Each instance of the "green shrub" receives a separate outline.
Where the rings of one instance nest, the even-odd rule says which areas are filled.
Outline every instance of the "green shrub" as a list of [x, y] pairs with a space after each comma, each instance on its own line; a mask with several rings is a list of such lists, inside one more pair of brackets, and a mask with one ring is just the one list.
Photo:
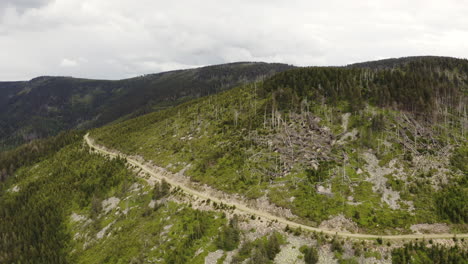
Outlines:
[[343, 253], [344, 250], [342, 244], [339, 239], [336, 236], [332, 239], [331, 244], [331, 250], [334, 252]]
[[392, 250], [392, 264], [408, 264], [412, 263], [437, 264], [465, 264], [468, 257], [468, 250], [465, 248], [460, 248], [456, 246], [452, 247], [447, 247], [439, 245], [432, 245], [431, 247], [427, 247], [423, 242], [413, 244], [412, 242], [409, 243], [400, 248], [396, 248]]
[[153, 190], [153, 198], [154, 200], [158, 200], [164, 197], [170, 193], [170, 188], [171, 190], [170, 184], [168, 184], [166, 180], [163, 179], [160, 183], [158, 182], [156, 182], [154, 187]]
[[306, 264], [313, 264], [318, 263], [319, 257], [319, 255], [317, 250], [315, 247], [311, 247], [303, 246], [300, 250], [304, 255], [304, 260]]
[[450, 159], [450, 161], [451, 165], [457, 168], [461, 171], [467, 176], [468, 174], [468, 161], [467, 163], [468, 157], [468, 146], [464, 146], [456, 149], [452, 155]]
[[216, 244], [219, 249], [224, 249], [222, 250], [229, 251], [234, 250], [238, 246], [240, 238], [240, 231], [238, 228], [237, 219], [237, 215], [235, 215], [228, 225], [223, 227], [221, 231], [219, 233], [217, 238], [216, 239]]

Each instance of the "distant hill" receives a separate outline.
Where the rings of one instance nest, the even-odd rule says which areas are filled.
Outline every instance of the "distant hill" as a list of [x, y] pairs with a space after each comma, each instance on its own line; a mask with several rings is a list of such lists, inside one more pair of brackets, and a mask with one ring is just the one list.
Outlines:
[[0, 82], [0, 150], [32, 139], [45, 137], [56, 134], [60, 131], [75, 128], [89, 128], [99, 126], [120, 119], [132, 117], [173, 106], [185, 101], [226, 90], [243, 83], [254, 81], [291, 68], [289, 65], [279, 64], [242, 62], [185, 70], [180, 70], [148, 75], [129, 79], [115, 81], [82, 79], [69, 77], [40, 77], [24, 82]]

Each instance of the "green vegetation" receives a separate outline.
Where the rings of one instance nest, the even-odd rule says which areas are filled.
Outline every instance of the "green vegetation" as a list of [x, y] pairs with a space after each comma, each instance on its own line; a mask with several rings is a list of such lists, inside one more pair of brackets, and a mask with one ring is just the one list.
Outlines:
[[84, 132], [70, 131], [68, 132], [64, 132], [54, 137], [40, 140], [35, 140], [30, 142], [10, 151], [0, 152], [0, 182], [6, 181], [8, 177], [12, 176], [19, 167], [31, 165], [40, 161], [52, 155], [66, 145], [78, 140], [81, 140], [84, 134]]
[[[147, 206], [153, 198], [168, 197], [170, 187], [165, 181], [153, 188], [148, 187], [145, 182], [137, 180], [128, 169], [124, 159], [111, 159], [90, 153], [88, 148], [82, 148], [82, 134], [71, 133], [30, 144], [39, 146], [40, 151], [34, 155], [23, 156], [26, 165], [15, 170], [16, 177], [10, 177], [0, 184], [0, 263], [141, 263], [149, 258], [155, 261], [169, 263], [203, 263], [207, 252], [216, 250], [217, 245], [213, 240], [221, 227], [226, 226], [226, 220], [218, 213], [197, 211], [186, 205], [157, 201], [153, 208]], [[226, 236], [226, 244], [230, 247], [235, 247], [239, 239], [237, 232], [232, 245], [232, 236]], [[104, 201], [110, 198], [117, 200], [116, 208], [110, 211]], [[22, 153], [29, 145], [12, 151], [11, 153]], [[205, 248], [204, 253], [199, 255], [194, 254], [201, 248]], [[49, 142], [48, 148], [41, 148], [43, 142]], [[54, 153], [48, 149], [58, 148], [63, 147]], [[233, 219], [229, 227], [236, 226]]]
[[248, 262], [249, 264], [264, 263], [271, 263], [279, 252], [280, 250], [280, 246], [284, 243], [284, 239], [279, 233], [275, 232], [270, 235], [260, 238], [253, 241], [248, 241], [241, 245], [238, 253], [233, 258], [232, 263], [241, 263], [248, 258], [251, 258]]
[[336, 236], [332, 239], [331, 244], [331, 251], [341, 254], [345, 251], [344, 250], [343, 245], [345, 243], [336, 237]]
[[439, 192], [435, 198], [435, 206], [437, 209], [437, 213], [442, 220], [448, 220], [455, 223], [468, 223], [468, 206], [466, 202], [468, 199], [468, 168], [466, 162], [468, 155], [468, 148], [466, 140], [463, 145], [458, 147], [451, 156], [450, 161], [451, 165], [460, 170], [462, 174], [459, 178], [448, 184]]
[[436, 203], [437, 211], [441, 219], [448, 220], [455, 223], [468, 223], [468, 203], [467, 205], [468, 197], [468, 186], [455, 186], [451, 185], [443, 190], [444, 191], [439, 192], [436, 198]]
[[230, 219], [229, 225], [223, 227], [221, 231], [219, 233], [217, 238], [216, 239], [216, 244], [218, 248], [223, 250], [226, 251], [231, 251], [237, 248], [239, 244], [240, 238], [240, 231], [238, 227], [238, 218], [236, 214], [231, 220]]
[[[413, 61], [394, 70], [373, 70], [357, 68], [342, 69], [329, 67], [323, 68], [306, 68], [296, 69], [277, 74], [265, 82], [265, 91], [273, 92], [280, 109], [291, 109], [291, 102], [297, 101], [295, 105], [299, 106], [302, 98], [322, 98], [332, 105], [344, 100], [349, 102], [349, 112], [354, 112], [364, 107], [366, 101], [382, 107], [396, 107], [403, 110], [422, 113], [434, 110], [437, 100], [445, 100], [453, 106], [459, 103], [455, 98], [444, 98], [443, 94], [460, 95], [466, 87], [464, 83], [465, 76], [448, 75], [438, 69], [430, 69], [431, 66], [438, 67], [442, 63], [447, 63], [447, 70], [461, 69], [464, 73], [468, 72], [468, 62], [464, 60], [442, 59], [436, 60], [430, 59]], [[448, 80], [452, 77], [453, 81]]]
[[457, 148], [452, 155], [451, 160], [450, 158], [451, 165], [452, 165], [461, 171], [465, 174], [465, 181], [468, 181], [468, 165], [466, 161], [466, 159], [468, 156], [468, 141], [467, 143], [466, 140], [464, 145]]
[[304, 262], [307, 264], [313, 264], [318, 263], [319, 257], [317, 249], [314, 247], [310, 247], [304, 246], [300, 248], [300, 250], [304, 255]]
[[[17, 177], [10, 179], [2, 186], [0, 194], [0, 232], [2, 236], [0, 248], [0, 261], [8, 263], [14, 262], [21, 263], [65, 263], [69, 261], [68, 255], [70, 235], [67, 231], [67, 222], [73, 208], [85, 208], [89, 206], [93, 197], [102, 197], [110, 192], [115, 192], [129, 181], [129, 175], [124, 160], [118, 159], [109, 160], [96, 154], [90, 154], [85, 150], [80, 149], [80, 143], [73, 143], [55, 154], [51, 157], [31, 167], [25, 167], [17, 172]], [[13, 191], [14, 186], [18, 187], [19, 191]]]
[[364, 257], [367, 258], [374, 258], [378, 260], [381, 260], [382, 258], [381, 253], [377, 251], [367, 251], [364, 253]]
[[467, 263], [468, 256], [468, 252], [466, 248], [461, 248], [457, 246], [453, 247], [446, 247], [438, 245], [427, 246], [422, 242], [412, 244], [414, 243], [405, 244], [403, 247], [394, 249], [392, 252], [392, 263], [397, 264], [427, 264], [431, 263], [436, 264], [462, 264]]
[[[414, 223], [445, 221], [461, 223], [456, 217], [449, 217], [437, 212], [446, 209], [464, 217], [460, 200], [453, 200], [456, 206], [448, 202], [435, 202], [444, 193], [442, 177], [456, 181], [456, 186], [466, 186], [457, 167], [443, 162], [441, 158], [445, 146], [464, 142], [461, 106], [466, 100], [466, 75], [461, 73], [467, 63], [463, 60], [429, 59], [406, 63], [398, 69], [385, 69], [301, 68], [280, 73], [262, 82], [247, 84], [219, 94], [191, 101], [175, 107], [91, 131], [91, 136], [99, 143], [132, 155], [140, 155], [145, 159], [174, 172], [184, 171], [192, 180], [210, 185], [225, 192], [242, 194], [251, 199], [267, 196], [276, 205], [290, 209], [309, 224], [316, 225], [332, 216], [342, 214], [368, 232], [394, 231], [408, 228]], [[439, 161], [439, 165], [427, 170], [418, 163], [420, 159]], [[458, 150], [452, 157], [452, 164], [459, 164], [465, 157], [465, 152]], [[376, 184], [369, 181], [371, 175], [377, 181], [385, 181], [384, 185], [375, 191]], [[441, 71], [438, 62], [448, 68]], [[383, 175], [378, 175], [382, 171], [389, 171]], [[413, 156], [421, 156], [414, 161]], [[399, 195], [394, 198], [387, 195]]]
[[153, 194], [152, 198], [155, 200], [158, 200], [164, 197], [169, 194], [171, 186], [163, 179], [159, 184], [159, 182], [155, 183], [155, 185], [153, 189]]
[[[265, 74], [266, 70], [281, 71], [288, 66], [245, 63], [153, 75], [113, 82], [47, 77], [32, 80], [27, 88], [22, 83], [9, 83], [3, 92], [17, 99], [12, 113], [3, 110], [10, 101], [0, 96], [0, 117], [11, 115], [0, 119], [0, 148], [8, 148], [22, 141], [51, 134], [72, 127], [92, 127], [114, 122], [107, 126], [90, 131], [91, 137], [99, 143], [131, 155], [136, 155], [174, 172], [182, 171], [193, 180], [232, 194], [240, 194], [249, 199], [267, 198], [272, 203], [291, 210], [302, 223], [316, 226], [327, 219], [343, 215], [345, 228], [362, 232], [405, 233], [412, 224], [445, 222], [456, 231], [468, 230], [468, 197], [466, 129], [466, 114], [463, 107], [467, 103], [468, 81], [468, 61], [430, 57], [378, 62], [341, 68], [301, 68], [279, 73], [263, 81], [248, 83], [221, 93], [200, 98]], [[228, 205], [203, 201], [213, 206], [214, 212], [195, 210], [190, 199], [163, 180], [150, 187], [143, 179], [136, 179], [123, 158], [109, 159], [93, 153], [82, 144], [83, 132], [69, 131], [48, 139], [38, 140], [0, 154], [0, 263], [202, 263], [210, 252], [224, 250], [220, 261], [227, 258], [227, 251], [239, 250], [233, 255], [233, 263], [272, 263], [285, 240], [278, 232], [249, 242], [240, 229], [237, 215], [229, 220], [219, 210], [232, 210]], [[408, 244], [391, 252], [394, 263], [461, 263], [467, 258], [465, 248], [443, 248], [432, 241], [430, 246], [422, 244]], [[356, 257], [349, 256], [347, 242], [334, 237], [330, 240], [319, 235], [316, 244], [329, 243], [338, 263], [357, 263]], [[380, 259], [389, 257], [374, 249], [385, 246], [383, 239], [377, 239], [369, 250], [363, 245], [353, 245], [355, 256]], [[318, 249], [306, 246], [301, 249], [305, 263], [317, 263]], [[287, 234], [297, 236], [304, 234], [303, 230], [286, 227]], [[37, 104], [26, 107], [31, 98], [37, 98]], [[36, 106], [42, 110], [29, 117]], [[59, 102], [49, 101], [51, 94]]]
[[359, 264], [359, 261], [355, 258], [354, 257], [352, 258], [341, 259], [337, 262], [340, 264]]
[[[135, 197], [135, 208], [130, 211], [128, 215], [113, 216], [107, 215], [116, 222], [111, 226], [113, 231], [109, 232], [111, 235], [84, 247], [86, 239], [82, 238], [76, 241], [73, 246], [77, 250], [71, 254], [77, 263], [144, 263], [148, 261], [163, 263], [203, 263], [208, 252], [216, 250], [216, 246], [212, 243], [212, 238], [216, 236], [218, 229], [226, 222], [214, 213], [194, 210], [186, 206], [170, 202], [151, 210], [151, 214], [143, 215], [147, 202], [152, 198], [148, 194], [139, 197]], [[75, 224], [74, 229], [79, 232], [91, 232], [85, 227]], [[195, 255], [198, 250], [203, 250], [201, 254]], [[136, 207], [137, 203], [142, 207]]]
[[116, 81], [94, 80], [65, 77], [39, 77], [27, 82], [0, 82], [0, 151], [8, 149], [33, 139], [42, 138], [55, 135], [61, 131], [76, 128], [89, 128], [103, 125], [116, 121], [120, 121], [173, 106], [192, 99], [224, 91], [241, 84], [288, 69], [293, 67], [284, 64], [252, 63], [233, 63], [229, 64], [210, 66], [197, 69], [183, 70], [148, 75]]

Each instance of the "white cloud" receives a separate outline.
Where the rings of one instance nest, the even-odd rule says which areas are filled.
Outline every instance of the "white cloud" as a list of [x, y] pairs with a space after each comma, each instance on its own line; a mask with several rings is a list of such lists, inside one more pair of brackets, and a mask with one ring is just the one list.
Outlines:
[[300, 0], [282, 1], [276, 0], [200, 1], [188, 0], [172, 1], [150, 0], [19, 0], [6, 0], [0, 7], [0, 76], [0, 80], [26, 79], [41, 75], [71, 75], [83, 77], [116, 79], [160, 71], [243, 60], [281, 62], [299, 65], [341, 65], [354, 62], [381, 58], [431, 54], [461, 57], [468, 57], [468, 51], [465, 47], [468, 40], [468, 6], [462, 0], [433, 1], [380, 0], [370, 1], [359, 0], [353, 1], [340, 0], [316, 1]]
[[73, 67], [78, 66], [78, 61], [70, 59], [65, 58], [65, 59], [62, 60], [60, 64], [61, 67]]

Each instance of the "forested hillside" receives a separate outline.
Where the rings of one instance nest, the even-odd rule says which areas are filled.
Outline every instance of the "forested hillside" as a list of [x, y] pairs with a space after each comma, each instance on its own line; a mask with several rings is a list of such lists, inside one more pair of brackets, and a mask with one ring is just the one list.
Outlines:
[[[260, 210], [281, 209], [268, 212], [298, 223], [333, 231], [332, 235], [307, 231], [237, 210], [232, 206], [192, 195], [128, 163], [121, 156], [113, 159], [101, 155], [82, 141], [86, 130], [73, 130], [30, 142], [0, 153], [0, 263], [288, 263], [466, 263], [468, 241], [456, 235], [468, 232], [468, 142], [467, 137], [468, 61], [450, 58], [415, 57], [358, 64], [347, 67], [315, 67], [284, 70], [290, 66], [271, 64], [234, 64], [152, 75], [121, 81], [102, 81], [44, 77], [24, 83], [1, 83], [0, 100], [3, 146], [77, 127], [86, 128], [112, 123], [90, 131], [90, 137], [102, 145], [145, 160], [179, 174], [165, 174], [181, 178], [189, 177], [187, 184], [208, 195], [219, 193], [224, 197], [232, 197]], [[451, 239], [425, 239], [414, 241], [386, 240], [379, 236], [411, 233], [424, 234], [450, 233]], [[334, 235], [336, 231], [377, 234], [379, 238], [359, 240]]]
[[188, 102], [180, 106], [95, 130], [90, 135], [102, 144], [129, 154], [137, 155], [175, 172], [182, 171], [193, 180], [207, 184], [226, 192], [242, 194], [246, 199], [264, 199], [290, 210], [302, 221], [314, 226], [327, 226], [339, 220], [348, 230], [383, 233], [421, 232], [422, 224], [429, 224], [429, 229], [443, 223], [441, 232], [467, 231], [468, 210], [465, 202], [468, 198], [467, 171], [461, 160], [467, 159], [466, 129], [468, 125], [466, 112], [468, 79], [468, 62], [464, 60], [431, 57], [407, 60], [398, 67], [389, 69], [351, 68], [300, 68], [277, 74], [266, 80], [245, 85], [221, 94]]
[[[172, 188], [168, 185], [165, 192], [155, 195], [157, 189], [153, 189], [145, 182], [136, 178], [134, 172], [128, 169], [124, 159], [109, 159], [97, 154], [92, 154], [82, 143], [82, 134], [71, 132], [47, 140], [48, 144], [57, 149], [53, 153], [40, 147], [34, 157], [13, 156], [9, 161], [2, 157], [2, 164], [24, 162], [24, 166], [14, 171], [15, 177], [11, 177], [0, 183], [0, 263], [142, 263], [143, 259], [149, 259], [161, 263], [186, 263], [197, 258], [199, 264], [208, 252], [201, 255], [194, 253], [199, 249], [206, 246], [216, 249], [213, 239], [221, 227], [227, 225], [227, 220], [216, 212], [205, 212], [193, 209], [186, 205], [167, 200]], [[12, 152], [21, 154], [29, 145]], [[34, 146], [41, 146], [45, 141], [30, 143]]]
[[275, 73], [291, 68], [291, 66], [280, 64], [254, 63], [234, 63], [187, 70], [182, 70], [142, 76], [134, 78], [116, 81], [94, 80], [65, 77], [39, 77], [27, 82], [0, 82], [0, 151], [30, 140], [55, 135], [61, 131], [74, 128], [89, 128], [103, 125], [119, 119], [125, 119], [176, 105], [188, 100], [230, 89], [235, 86], [269, 76]]

